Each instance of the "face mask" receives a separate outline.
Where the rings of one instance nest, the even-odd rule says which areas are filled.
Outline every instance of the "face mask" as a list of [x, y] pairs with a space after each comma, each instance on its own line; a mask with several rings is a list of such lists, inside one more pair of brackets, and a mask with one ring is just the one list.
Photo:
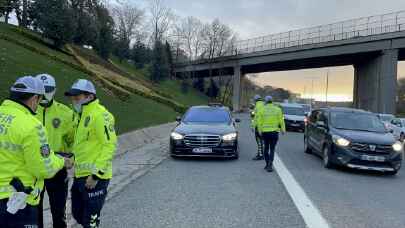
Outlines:
[[81, 113], [82, 112], [82, 108], [83, 104], [87, 103], [87, 102], [91, 101], [91, 98], [86, 98], [82, 100], [75, 103], [73, 103], [73, 108], [77, 113]]
[[54, 89], [54, 91], [47, 93], [45, 93], [44, 97], [41, 102], [41, 104], [45, 104], [45, 105], [50, 103], [53, 99], [56, 91]]

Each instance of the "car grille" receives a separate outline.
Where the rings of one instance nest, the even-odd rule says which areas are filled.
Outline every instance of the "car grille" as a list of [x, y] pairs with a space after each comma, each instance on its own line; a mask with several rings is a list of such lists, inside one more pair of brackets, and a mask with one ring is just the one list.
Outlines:
[[187, 146], [192, 147], [198, 147], [202, 148], [206, 147], [210, 148], [219, 146], [221, 140], [220, 136], [216, 135], [198, 134], [194, 134], [196, 135], [186, 135], [184, 139], [184, 142]]
[[[352, 143], [351, 146], [351, 148], [353, 151], [365, 154], [377, 155], [386, 154], [390, 154], [392, 151], [392, 146], [390, 145], [378, 145], [368, 144], [356, 143]], [[373, 150], [374, 146], [376, 148]]]

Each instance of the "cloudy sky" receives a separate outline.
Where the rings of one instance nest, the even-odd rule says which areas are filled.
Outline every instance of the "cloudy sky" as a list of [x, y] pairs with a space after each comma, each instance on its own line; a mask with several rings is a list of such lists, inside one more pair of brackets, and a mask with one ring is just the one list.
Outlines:
[[[190, 16], [195, 16], [206, 22], [212, 21], [214, 18], [218, 18], [236, 31], [241, 38], [251, 38], [257, 36], [281, 32], [318, 25], [327, 24], [344, 20], [405, 10], [405, 0], [197, 0], [166, 0], [167, 4], [174, 9], [175, 13], [183, 17]], [[266, 73], [260, 75], [256, 80], [259, 84], [283, 87], [306, 96], [312, 96], [312, 93], [318, 99], [324, 99], [326, 69], [313, 69], [301, 71]], [[353, 76], [353, 67], [349, 66], [348, 67], [330, 68], [330, 92], [328, 98], [330, 100], [352, 100]], [[400, 63], [399, 75], [405, 76], [405, 64]], [[312, 79], [314, 82], [314, 92], [312, 92]]]

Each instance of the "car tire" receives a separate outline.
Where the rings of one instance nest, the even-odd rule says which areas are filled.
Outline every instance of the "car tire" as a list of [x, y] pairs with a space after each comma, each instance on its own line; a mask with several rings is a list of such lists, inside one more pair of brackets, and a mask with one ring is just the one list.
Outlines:
[[304, 152], [307, 154], [312, 154], [312, 149], [310, 147], [308, 143], [308, 141], [307, 137], [304, 137]]
[[326, 145], [325, 144], [323, 151], [323, 164], [325, 168], [330, 169], [334, 167], [333, 163], [331, 161], [330, 147]]

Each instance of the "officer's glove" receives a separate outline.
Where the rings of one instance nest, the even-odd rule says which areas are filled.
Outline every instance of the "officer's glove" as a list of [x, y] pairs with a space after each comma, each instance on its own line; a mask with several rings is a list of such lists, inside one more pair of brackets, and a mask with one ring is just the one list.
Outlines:
[[90, 190], [95, 188], [98, 182], [99, 181], [92, 176], [94, 175], [91, 175], [87, 177], [85, 186], [87, 189], [91, 189]]

